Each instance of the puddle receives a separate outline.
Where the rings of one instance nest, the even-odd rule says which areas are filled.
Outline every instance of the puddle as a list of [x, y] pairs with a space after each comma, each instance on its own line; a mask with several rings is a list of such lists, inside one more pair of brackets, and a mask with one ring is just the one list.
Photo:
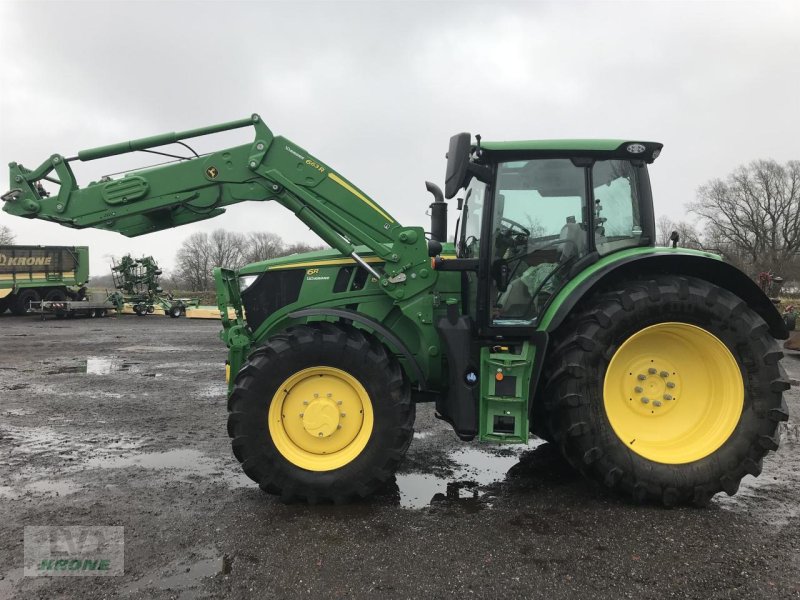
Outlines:
[[86, 369], [85, 373], [89, 375], [104, 375], [116, 372], [135, 372], [140, 369], [138, 362], [127, 362], [117, 358], [89, 357], [86, 362]]
[[29, 483], [25, 485], [7, 486], [0, 486], [0, 498], [9, 499], [18, 499], [26, 495], [65, 496], [75, 493], [83, 489], [82, 486], [67, 480], [43, 480]]
[[197, 476], [216, 479], [232, 488], [247, 487], [255, 485], [240, 469], [213, 459], [199, 451], [192, 449], [177, 449], [164, 452], [150, 453], [138, 453], [110, 458], [106, 457], [94, 457], [82, 464], [87, 468], [117, 469], [135, 467], [153, 470], [171, 470], [187, 476]]
[[[783, 423], [784, 428], [781, 447], [776, 454], [771, 454], [765, 459], [762, 474], [757, 478], [747, 475], [742, 481], [736, 496], [730, 497], [723, 493], [714, 496], [713, 503], [723, 510], [743, 514], [748, 514], [771, 526], [781, 529], [785, 527], [800, 515], [800, 506], [797, 502], [797, 488], [800, 483], [800, 461], [798, 457], [797, 437], [791, 435], [792, 426], [798, 427], [791, 423]], [[788, 428], [790, 435], [786, 435]]]
[[57, 454], [63, 458], [81, 457], [89, 455], [96, 456], [101, 453], [105, 455], [109, 452], [138, 448], [146, 440], [129, 438], [110, 434], [94, 434], [81, 438], [67, 432], [62, 433], [56, 429], [48, 427], [17, 427], [6, 424], [0, 424], [0, 440], [9, 446], [10, 450], [7, 455], [11, 459], [22, 459], [25, 463], [30, 462], [26, 455], [35, 454]]
[[507, 472], [519, 462], [519, 457], [523, 452], [534, 449], [543, 442], [539, 440], [531, 440], [530, 444], [517, 444], [505, 446], [494, 451], [485, 450], [475, 447], [460, 448], [449, 453], [447, 459], [455, 465], [451, 475], [445, 477], [419, 472], [399, 474], [395, 477], [399, 493], [399, 502], [401, 507], [415, 509], [427, 507], [434, 503], [444, 501], [466, 501], [491, 506], [482, 488], [505, 479]]
[[85, 361], [80, 361], [76, 363], [55, 366], [45, 371], [45, 375], [75, 374], [98, 375], [108, 375], [118, 373], [138, 373], [146, 377], [159, 377], [163, 374], [152, 372], [145, 372], [145, 366], [142, 362], [122, 359], [118, 357], [93, 357], [89, 356]]
[[164, 591], [169, 590], [179, 592], [177, 596], [171, 596], [183, 600], [197, 597], [194, 589], [200, 586], [205, 578], [212, 577], [218, 574], [229, 574], [231, 569], [231, 562], [226, 556], [222, 555], [213, 547], [209, 546], [195, 551], [190, 554], [191, 560], [181, 559], [174, 561], [165, 567], [158, 576], [152, 577], [146, 576], [135, 582], [124, 591], [128, 593], [155, 589]]

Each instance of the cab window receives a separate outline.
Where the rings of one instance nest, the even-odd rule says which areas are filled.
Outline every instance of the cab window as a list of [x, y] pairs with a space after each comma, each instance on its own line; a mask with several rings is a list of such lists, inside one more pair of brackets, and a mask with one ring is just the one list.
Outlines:
[[491, 319], [494, 326], [510, 326], [533, 325], [551, 296], [566, 282], [570, 265], [588, 252], [586, 181], [585, 168], [576, 166], [570, 159], [539, 159], [501, 163], [498, 167], [493, 219], [491, 275]]

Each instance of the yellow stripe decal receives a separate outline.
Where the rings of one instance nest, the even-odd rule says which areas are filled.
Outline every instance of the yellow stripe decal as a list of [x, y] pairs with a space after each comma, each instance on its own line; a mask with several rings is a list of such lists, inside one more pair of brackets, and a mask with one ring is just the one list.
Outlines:
[[[334, 265], [351, 264], [355, 263], [355, 259], [345, 258], [340, 259], [323, 261], [312, 261], [271, 266], [268, 270], [288, 269], [292, 268], [311, 267], [322, 267]], [[385, 262], [380, 257], [368, 257], [363, 259], [366, 263], [380, 263]]]
[[368, 205], [380, 214], [391, 223], [395, 221], [368, 198], [348, 183], [332, 172], [329, 172], [329, 177]]
[[74, 272], [66, 272], [62, 274], [54, 273], [52, 274], [58, 278], [56, 280], [48, 279], [47, 275], [43, 273], [34, 273], [32, 276], [28, 273], [19, 273], [13, 274], [14, 273], [0, 274], [0, 281], [16, 281], [31, 282], [54, 281], [58, 284], [58, 280], [65, 279], [71, 279], [75, 277]]

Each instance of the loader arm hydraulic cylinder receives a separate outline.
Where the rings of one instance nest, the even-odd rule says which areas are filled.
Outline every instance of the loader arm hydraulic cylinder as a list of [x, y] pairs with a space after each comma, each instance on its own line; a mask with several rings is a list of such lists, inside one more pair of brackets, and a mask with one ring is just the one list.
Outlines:
[[[381, 277], [384, 289], [393, 294], [412, 272], [423, 269], [428, 260], [424, 231], [418, 227], [403, 227], [375, 201], [323, 162], [286, 138], [274, 135], [257, 114], [249, 118], [176, 133], [168, 133], [80, 151], [75, 157], [53, 155], [32, 171], [16, 163], [10, 163], [10, 191], [2, 196], [5, 211], [18, 216], [41, 219], [80, 229], [89, 227], [114, 231], [133, 237], [214, 217], [223, 213], [226, 206], [240, 202], [274, 200], [289, 210], [333, 248], [361, 262], [355, 247], [366, 246], [386, 263], [382, 274], [367, 266], [374, 276]], [[182, 140], [249, 126], [255, 129], [255, 138], [252, 143], [128, 172], [117, 178], [105, 177], [80, 188], [69, 164], [75, 161], [87, 161], [174, 144], [183, 144]], [[42, 181], [58, 184], [58, 191], [49, 196]], [[415, 285], [399, 294], [403, 297], [429, 286]]]

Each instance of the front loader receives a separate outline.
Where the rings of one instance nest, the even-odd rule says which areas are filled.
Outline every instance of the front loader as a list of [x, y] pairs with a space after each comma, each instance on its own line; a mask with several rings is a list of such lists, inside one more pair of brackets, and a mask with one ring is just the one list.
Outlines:
[[[55, 154], [34, 170], [10, 163], [11, 190], [3, 196], [5, 212], [23, 217], [43, 219], [78, 229], [92, 227], [136, 236], [217, 216], [234, 202], [274, 200], [295, 214], [333, 249], [259, 262], [237, 270], [215, 268], [217, 296], [229, 356], [228, 433], [244, 472], [265, 490], [290, 500], [343, 502], [368, 495], [392, 477], [412, 438], [416, 402], [429, 402], [463, 441], [526, 442], [532, 433], [557, 445], [570, 463], [587, 476], [640, 501], [704, 505], [717, 492], [735, 493], [744, 474], [759, 475], [765, 453], [778, 447], [780, 422], [789, 418], [782, 394], [790, 386], [779, 364], [782, 354], [775, 341], [789, 335], [777, 311], [751, 279], [713, 254], [674, 248], [657, 248], [648, 167], [661, 152], [661, 144], [637, 140], [580, 140], [484, 142], [465, 133], [450, 138], [444, 194], [432, 183], [431, 230], [400, 224], [385, 208], [321, 160], [287, 138], [274, 135], [257, 114], [244, 120], [85, 150], [70, 158]], [[161, 147], [203, 135], [243, 127], [254, 128], [254, 142], [204, 155], [175, 156], [177, 161], [78, 186], [69, 163]], [[461, 192], [455, 243], [447, 243], [447, 202]], [[47, 198], [42, 185], [57, 186]]]

